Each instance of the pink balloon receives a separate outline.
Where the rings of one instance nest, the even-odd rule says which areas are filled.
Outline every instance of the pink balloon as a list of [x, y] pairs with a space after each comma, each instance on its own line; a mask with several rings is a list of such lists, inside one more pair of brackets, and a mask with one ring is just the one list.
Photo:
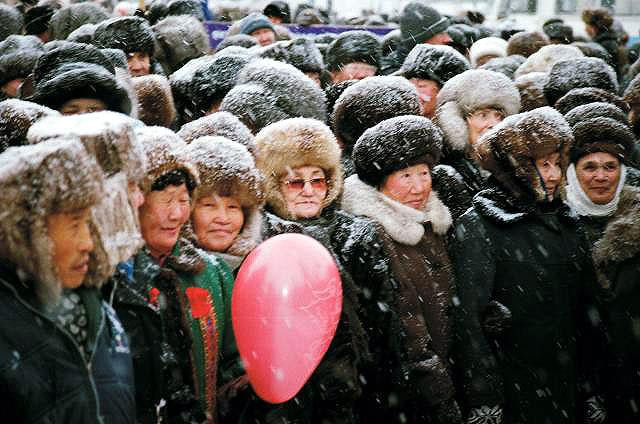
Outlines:
[[258, 396], [269, 403], [282, 403], [294, 397], [307, 381], [325, 354], [335, 333], [342, 309], [342, 285], [338, 269], [332, 255], [316, 240], [302, 234], [282, 234], [269, 239], [261, 244], [248, 255], [239, 271], [232, 294], [232, 319], [237, 345], [251, 384]]

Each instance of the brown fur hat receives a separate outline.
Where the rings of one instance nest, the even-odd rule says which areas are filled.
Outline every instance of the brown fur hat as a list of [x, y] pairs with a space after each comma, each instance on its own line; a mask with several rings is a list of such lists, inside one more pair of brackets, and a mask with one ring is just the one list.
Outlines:
[[481, 136], [474, 146], [476, 158], [481, 166], [487, 170], [518, 198], [527, 198], [542, 202], [547, 197], [540, 177], [534, 163], [535, 159], [554, 152], [560, 152], [561, 166], [563, 173], [563, 181], [558, 185], [558, 190], [563, 190], [565, 172], [569, 164], [569, 151], [573, 143], [573, 137], [571, 128], [563, 116], [552, 107], [543, 107], [531, 111], [509, 116], [495, 127]]
[[60, 116], [59, 112], [41, 105], [34, 103], [17, 99], [10, 99], [0, 102], [0, 153], [9, 147], [27, 144], [27, 133], [30, 127], [38, 120], [47, 116]]
[[576, 107], [595, 102], [600, 102], [609, 103], [627, 112], [629, 111], [628, 105], [618, 96], [614, 93], [599, 88], [591, 87], [585, 87], [583, 88], [576, 88], [569, 91], [555, 103], [554, 108], [564, 115]]
[[228, 112], [216, 112], [183, 125], [177, 134], [188, 144], [201, 137], [210, 136], [218, 136], [227, 138], [243, 145], [253, 154], [255, 147], [255, 139], [249, 128], [245, 125], [234, 115]]
[[516, 78], [514, 82], [520, 93], [521, 99], [521, 111], [523, 112], [532, 110], [544, 106], [548, 106], [544, 92], [544, 86], [547, 81], [547, 74], [543, 72], [532, 72]]
[[[103, 194], [103, 175], [98, 165], [78, 140], [72, 137], [50, 139], [40, 145], [13, 147], [0, 156], [0, 189], [3, 199], [3, 207], [0, 213], [0, 257], [8, 260], [16, 266], [20, 272], [33, 281], [35, 293], [42, 305], [51, 306], [57, 303], [62, 287], [53, 259], [53, 246], [47, 230], [46, 216], [58, 213], [66, 213], [92, 207]], [[91, 255], [89, 267], [94, 270], [95, 258]]]
[[522, 32], [518, 32], [510, 37], [507, 44], [507, 55], [520, 55], [526, 57], [526, 58], [535, 53], [543, 47], [549, 44], [549, 39], [545, 34], [535, 31], [526, 31]]
[[596, 27], [599, 31], [606, 30], [610, 29], [613, 22], [613, 18], [609, 10], [605, 8], [598, 8], [594, 9], [584, 9], [581, 16], [584, 23]]
[[138, 118], [147, 125], [169, 127], [176, 117], [176, 110], [174, 104], [172, 92], [169, 82], [166, 77], [159, 75], [147, 75], [133, 78], [132, 79], [133, 86], [136, 92], [138, 104]]
[[256, 135], [256, 164], [266, 179], [266, 200], [271, 209], [281, 218], [290, 219], [294, 218], [289, 212], [280, 188], [280, 181], [289, 169], [305, 166], [318, 166], [324, 170], [328, 183], [328, 192], [322, 207], [327, 207], [337, 199], [342, 190], [343, 178], [340, 160], [341, 156], [341, 151], [336, 139], [330, 129], [323, 123], [317, 120], [305, 118], [293, 118], [277, 122], [266, 127]]

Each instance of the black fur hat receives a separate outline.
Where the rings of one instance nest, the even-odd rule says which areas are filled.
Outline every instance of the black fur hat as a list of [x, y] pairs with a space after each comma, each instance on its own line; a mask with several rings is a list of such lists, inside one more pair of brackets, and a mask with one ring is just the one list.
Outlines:
[[101, 6], [92, 2], [72, 4], [64, 7], [55, 12], [50, 21], [51, 39], [64, 40], [75, 30], [86, 23], [96, 24], [110, 18], [110, 14]]
[[201, 2], [197, 0], [173, 0], [168, 3], [167, 8], [167, 16], [179, 16], [186, 15], [191, 16], [202, 22], [205, 20], [205, 17]]
[[332, 71], [337, 71], [343, 66], [355, 62], [362, 62], [373, 66], [378, 67], [381, 59], [382, 53], [379, 38], [370, 32], [358, 30], [359, 31], [348, 31], [341, 34], [328, 46], [326, 53], [326, 62], [327, 70]]
[[149, 24], [145, 19], [137, 17], [117, 17], [105, 21], [101, 23], [96, 27], [92, 41], [95, 46], [102, 48], [115, 48], [123, 50], [126, 53], [143, 52], [153, 56], [154, 50], [154, 34]]
[[398, 75], [403, 76], [408, 79], [415, 78], [435, 81], [442, 87], [449, 79], [471, 68], [470, 64], [466, 58], [452, 47], [436, 45], [420, 44], [414, 47], [405, 59], [400, 69], [393, 75]]
[[257, 52], [257, 56], [264, 58], [268, 58], [291, 64], [303, 72], [315, 72], [320, 73], [324, 68], [324, 61], [319, 49], [311, 39], [301, 37], [290, 41], [282, 41], [263, 47]]
[[175, 72], [179, 68], [192, 59], [208, 54], [210, 50], [209, 37], [202, 24], [195, 18], [191, 16], [169, 16], [154, 25], [152, 29], [157, 41], [158, 50], [156, 53], [156, 57], [168, 74]]
[[618, 90], [618, 86], [616, 74], [612, 67], [600, 59], [588, 57], [583, 57], [570, 60], [563, 60], [555, 63], [549, 72], [549, 80], [545, 86], [544, 91], [546, 97], [549, 105], [553, 105], [563, 96], [571, 90], [575, 88], [592, 87], [599, 88], [616, 94]]
[[15, 7], [5, 4], [0, 4], [0, 42], [9, 36], [9, 35], [22, 33], [21, 32], [24, 22], [23, 18], [21, 14]]
[[48, 4], [38, 5], [28, 9], [25, 13], [25, 30], [26, 34], [30, 34], [37, 35], [46, 32], [49, 28], [49, 24], [52, 17], [56, 10], [56, 3], [52, 3]]
[[443, 146], [443, 136], [441, 131], [430, 119], [420, 116], [406, 115], [387, 119], [368, 129], [360, 136], [354, 147], [352, 156], [359, 179], [374, 187], [378, 187], [384, 180], [388, 176], [394, 172], [420, 163], [424, 163], [433, 168], [440, 158]]
[[0, 86], [12, 80], [19, 78], [24, 78], [31, 73], [37, 60], [42, 53], [43, 45], [39, 38], [29, 35], [25, 36], [17, 35], [11, 35], [0, 43]]
[[578, 106], [598, 102], [609, 103], [626, 112], [629, 110], [628, 105], [617, 95], [609, 91], [598, 88], [590, 87], [572, 89], [559, 99], [557, 101], [554, 107], [556, 110], [565, 115]]
[[291, 14], [289, 5], [283, 1], [272, 1], [263, 9], [263, 14], [268, 17], [274, 16], [282, 19], [282, 23], [291, 23]]
[[618, 120], [611, 117], [601, 116], [581, 120], [573, 126], [573, 133], [575, 141], [571, 151], [571, 161], [576, 162], [583, 156], [591, 153], [600, 152], [604, 152], [609, 153], [619, 158], [622, 162], [626, 162], [631, 156], [635, 147], [635, 138], [631, 128]]

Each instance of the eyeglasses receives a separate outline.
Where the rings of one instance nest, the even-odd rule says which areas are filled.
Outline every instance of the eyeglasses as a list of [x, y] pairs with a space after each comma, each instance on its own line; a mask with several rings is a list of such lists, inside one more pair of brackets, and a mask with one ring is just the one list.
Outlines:
[[313, 189], [318, 190], [325, 189], [327, 186], [327, 182], [326, 178], [320, 177], [314, 178], [308, 180], [302, 179], [285, 180], [283, 182], [289, 190], [294, 191], [300, 191], [304, 189], [306, 183], [309, 183]]

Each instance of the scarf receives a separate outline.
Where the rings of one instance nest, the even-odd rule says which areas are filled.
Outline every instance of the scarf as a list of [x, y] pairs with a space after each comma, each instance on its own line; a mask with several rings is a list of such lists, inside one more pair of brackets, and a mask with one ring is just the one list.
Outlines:
[[620, 194], [626, 179], [626, 168], [622, 163], [620, 180], [613, 198], [609, 203], [601, 205], [593, 203], [582, 188], [577, 176], [574, 164], [570, 164], [567, 170], [567, 181], [566, 194], [567, 198], [566, 202], [575, 213], [581, 216], [602, 217], [611, 215], [616, 211], [620, 197]]

